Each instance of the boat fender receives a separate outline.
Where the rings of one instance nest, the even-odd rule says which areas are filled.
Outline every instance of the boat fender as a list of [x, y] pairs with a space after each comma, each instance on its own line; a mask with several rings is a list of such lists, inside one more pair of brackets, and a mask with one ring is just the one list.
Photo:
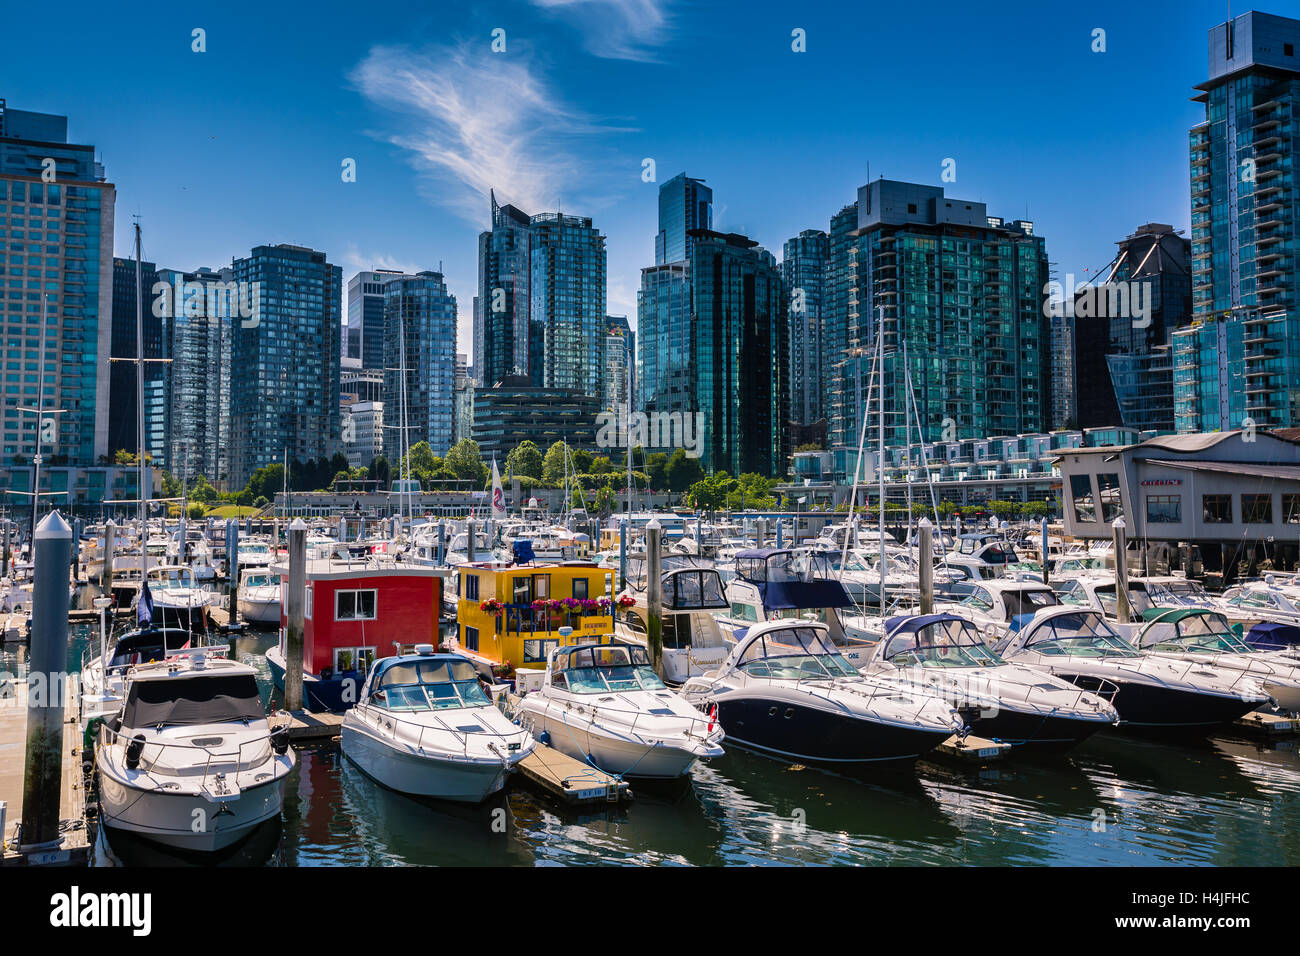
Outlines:
[[549, 747], [551, 743], [551, 736], [549, 732], [544, 729], [538, 737], [538, 742]]
[[140, 760], [145, 745], [146, 737], [142, 734], [137, 734], [129, 743], [126, 749], [125, 758], [125, 762], [127, 769], [134, 770], [138, 768]]
[[273, 731], [270, 738], [272, 747], [277, 755], [283, 756], [287, 751], [289, 744], [289, 735], [286, 728], [282, 727]]

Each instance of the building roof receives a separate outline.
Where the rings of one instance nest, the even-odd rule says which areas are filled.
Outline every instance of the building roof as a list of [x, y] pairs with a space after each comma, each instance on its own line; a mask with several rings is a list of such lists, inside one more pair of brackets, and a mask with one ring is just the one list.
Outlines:
[[1300, 481], [1300, 465], [1274, 465], [1240, 462], [1184, 461], [1162, 460], [1161, 465], [1183, 470], [1231, 474], [1251, 478], [1267, 478]]
[[[1064, 454], [1114, 454], [1133, 449], [1165, 450], [1186, 454], [1201, 452], [1216, 446], [1226, 440], [1244, 434], [1241, 429], [1221, 432], [1161, 435], [1136, 444], [1057, 449]], [[1280, 431], [1263, 431], [1259, 433], [1290, 444], [1300, 444], [1300, 429], [1286, 429], [1284, 433]]]

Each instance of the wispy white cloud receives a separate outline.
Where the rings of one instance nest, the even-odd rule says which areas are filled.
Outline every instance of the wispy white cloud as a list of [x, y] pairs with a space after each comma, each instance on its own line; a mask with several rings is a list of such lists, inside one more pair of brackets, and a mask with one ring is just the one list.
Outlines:
[[656, 57], [654, 49], [667, 40], [670, 26], [669, 0], [530, 0], [535, 6], [568, 19], [583, 32], [585, 48], [594, 55], [606, 58], [642, 61], [653, 61]]
[[573, 139], [599, 132], [613, 132], [614, 128], [595, 125], [562, 101], [524, 56], [491, 54], [484, 44], [473, 49], [465, 45], [416, 51], [402, 46], [375, 46], [351, 74], [351, 80], [373, 104], [408, 115], [401, 131], [381, 134], [393, 144], [410, 151], [412, 164], [427, 175], [430, 199], [451, 208], [472, 222], [482, 224], [487, 216], [487, 192], [494, 187], [500, 200], [512, 202], [529, 212], [558, 208], [584, 180]]

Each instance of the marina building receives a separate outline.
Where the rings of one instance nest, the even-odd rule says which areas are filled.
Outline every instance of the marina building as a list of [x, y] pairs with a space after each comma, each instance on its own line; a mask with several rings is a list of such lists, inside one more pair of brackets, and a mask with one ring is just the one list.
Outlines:
[[472, 439], [478, 443], [482, 460], [489, 461], [494, 457], [503, 465], [508, 454], [523, 440], [531, 440], [543, 451], [556, 441], [565, 441], [577, 448], [596, 450], [596, 416], [599, 408], [595, 397], [576, 390], [536, 387], [528, 376], [509, 376], [490, 388], [474, 389]]

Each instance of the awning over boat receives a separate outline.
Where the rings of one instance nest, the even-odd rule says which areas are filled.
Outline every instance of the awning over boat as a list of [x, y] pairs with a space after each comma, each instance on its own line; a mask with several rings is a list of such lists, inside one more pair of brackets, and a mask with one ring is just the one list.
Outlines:
[[819, 580], [808, 582], [793, 581], [771, 582], [755, 582], [763, 601], [765, 611], [793, 609], [854, 607], [853, 603], [842, 585], [836, 580]]

